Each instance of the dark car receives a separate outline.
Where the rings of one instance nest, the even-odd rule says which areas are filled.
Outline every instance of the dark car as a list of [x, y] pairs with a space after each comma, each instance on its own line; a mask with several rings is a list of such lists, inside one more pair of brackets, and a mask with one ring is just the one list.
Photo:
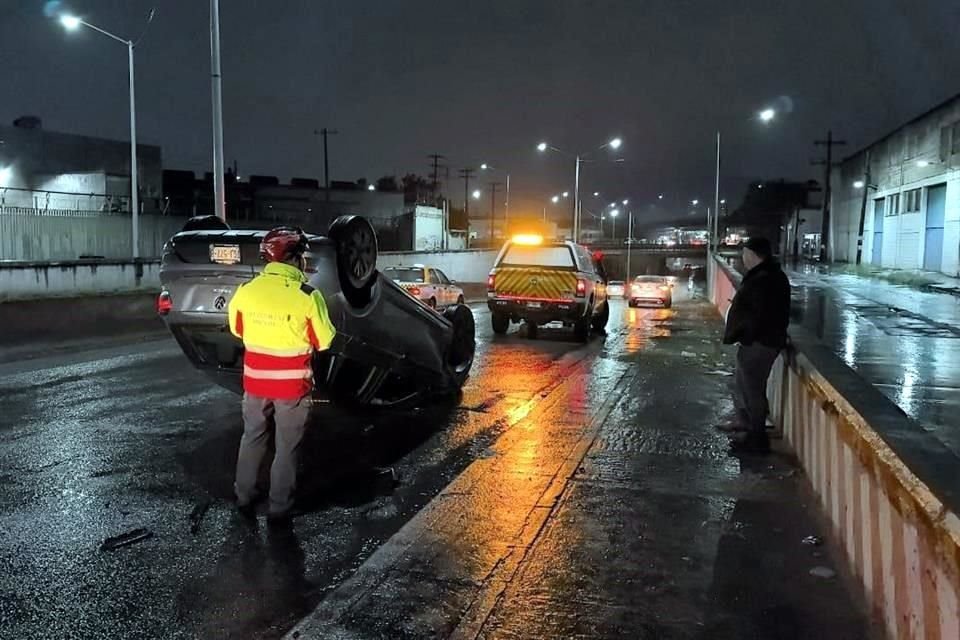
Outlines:
[[[458, 390], [467, 378], [475, 353], [475, 324], [468, 306], [455, 304], [440, 313], [416, 299], [376, 269], [377, 247], [375, 231], [366, 219], [352, 216], [338, 218], [331, 226], [327, 237], [310, 236], [306, 273], [310, 285], [322, 293], [338, 333], [330, 349], [314, 356], [314, 399], [341, 405], [393, 405], [432, 394]], [[163, 289], [158, 299], [158, 311], [191, 363], [221, 386], [241, 393], [243, 345], [227, 328], [227, 305], [238, 287], [251, 279], [265, 266], [258, 252], [265, 230], [205, 230], [182, 231], [171, 238], [164, 247], [160, 276]]]

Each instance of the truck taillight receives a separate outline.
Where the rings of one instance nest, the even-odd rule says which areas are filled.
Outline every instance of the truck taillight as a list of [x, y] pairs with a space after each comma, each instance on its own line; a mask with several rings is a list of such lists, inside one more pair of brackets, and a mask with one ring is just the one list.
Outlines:
[[495, 274], [491, 274], [489, 275], [488, 276], [487, 283], [487, 287], [489, 292], [495, 291]]
[[173, 302], [170, 293], [166, 291], [162, 291], [159, 295], [156, 302], [156, 310], [159, 315], [166, 315], [173, 309]]
[[587, 287], [585, 279], [578, 279], [576, 286], [576, 297], [584, 297], [586, 293], [586, 289]]

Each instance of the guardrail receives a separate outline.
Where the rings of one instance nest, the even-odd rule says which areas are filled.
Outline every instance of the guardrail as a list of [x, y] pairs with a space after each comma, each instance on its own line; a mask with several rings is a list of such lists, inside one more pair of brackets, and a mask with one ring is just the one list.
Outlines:
[[[784, 439], [798, 457], [846, 555], [848, 565], [861, 584], [866, 601], [890, 638], [931, 639], [960, 639], [960, 493], [960, 479], [955, 455], [815, 339], [799, 329], [791, 329], [791, 345], [776, 362], [767, 387], [772, 420], [783, 431]], [[710, 299], [724, 315], [741, 278], [718, 258], [711, 266]]]

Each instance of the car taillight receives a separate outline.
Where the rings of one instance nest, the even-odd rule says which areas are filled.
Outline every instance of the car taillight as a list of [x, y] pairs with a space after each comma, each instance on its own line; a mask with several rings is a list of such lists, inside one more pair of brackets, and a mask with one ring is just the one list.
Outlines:
[[586, 281], [583, 279], [578, 279], [576, 286], [576, 297], [584, 297], [586, 293]]
[[670, 286], [668, 285], [661, 285], [660, 287], [659, 285], [659, 290], [664, 291], [670, 291]]
[[488, 276], [487, 283], [488, 291], [495, 291], [495, 274], [489, 274]]
[[416, 297], [420, 295], [421, 293], [421, 289], [417, 287], [411, 287], [408, 291], [412, 296]]
[[173, 309], [173, 303], [171, 295], [166, 291], [162, 291], [159, 295], [156, 302], [156, 310], [159, 315], [166, 315]]

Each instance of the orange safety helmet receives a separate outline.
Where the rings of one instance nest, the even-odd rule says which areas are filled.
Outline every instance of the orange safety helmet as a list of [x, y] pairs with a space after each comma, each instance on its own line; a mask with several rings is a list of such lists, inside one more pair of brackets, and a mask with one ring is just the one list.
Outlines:
[[288, 226], [282, 226], [273, 229], [267, 233], [260, 245], [260, 256], [268, 262], [286, 262], [294, 258], [300, 257], [308, 248], [308, 240], [306, 235], [300, 227]]

